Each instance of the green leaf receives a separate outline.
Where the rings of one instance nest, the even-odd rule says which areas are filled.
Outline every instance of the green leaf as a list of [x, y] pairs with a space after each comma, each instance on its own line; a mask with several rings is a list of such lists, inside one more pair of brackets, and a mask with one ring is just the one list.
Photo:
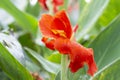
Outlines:
[[56, 76], [55, 79], [56, 80], [61, 80], [61, 72], [59, 71]]
[[26, 12], [27, 12], [36, 17], [38, 17], [40, 13], [40, 9], [41, 11], [40, 7], [41, 8], [38, 2], [34, 5], [34, 6], [29, 3], [28, 2], [28, 6], [26, 8]]
[[120, 5], [120, 0], [110, 0], [110, 1], [107, 7], [102, 15], [98, 21], [101, 26], [105, 26], [109, 24], [109, 22], [111, 22], [120, 12], [120, 7], [119, 3]]
[[10, 1], [11, 0], [1, 0], [0, 5], [1, 9], [2, 8], [12, 15], [16, 21], [21, 27], [23, 29], [26, 31], [27, 31], [31, 32], [35, 37], [37, 32], [38, 26], [38, 24], [37, 19], [36, 19], [32, 16], [28, 14], [21, 11], [14, 6]]
[[8, 77], [0, 68], [0, 80], [10, 80], [10, 78], [8, 78]]
[[0, 41], [11, 54], [22, 64], [24, 65], [25, 63], [25, 58], [24, 53], [22, 49], [22, 47], [15, 37], [16, 36], [8, 34], [2, 33], [0, 33]]
[[68, 72], [68, 80], [88, 80], [89, 78], [87, 74], [86, 73], [85, 68], [81, 68], [80, 70], [75, 73], [72, 73], [69, 69]]
[[3, 70], [6, 72], [9, 77], [13, 80], [33, 80], [32, 76], [30, 74], [17, 60], [12, 56], [10, 52], [8, 52], [8, 51], [0, 42], [0, 66], [2, 69]]
[[80, 10], [79, 11], [81, 16], [82, 11], [84, 10], [85, 6], [87, 3], [86, 4], [85, 0], [80, 0], [78, 1], [79, 3], [79, 8]]
[[56, 74], [57, 74], [57, 73], [59, 70], [60, 66], [57, 64], [50, 62], [49, 61], [45, 59], [34, 51], [28, 48], [25, 48], [33, 58], [39, 62], [43, 67], [44, 69], [51, 73]]
[[109, 67], [107, 68], [98, 75], [95, 77], [93, 77], [95, 78], [91, 80], [120, 80], [120, 58], [118, 61], [113, 64]]
[[48, 57], [47, 58], [48, 60], [52, 62], [59, 63], [60, 65], [61, 61], [61, 54], [58, 52], [56, 52], [52, 54]]
[[[34, 50], [36, 50], [36, 45], [30, 33], [26, 33], [21, 35], [20, 35], [18, 39], [22, 46], [28, 47]], [[32, 46], [31, 47], [31, 45], [32, 45]]]
[[78, 25], [79, 23], [79, 27], [77, 33], [77, 40], [81, 40], [82, 37], [83, 39], [83, 36], [91, 30], [93, 26], [96, 22], [102, 13], [104, 9], [107, 5], [109, 1], [110, 0], [91, 0], [91, 2], [90, 3], [86, 5], [81, 14], [79, 18]]
[[118, 60], [120, 59], [120, 14], [117, 18], [112, 21], [104, 31], [103, 30], [99, 36], [98, 34], [98, 37], [93, 41], [89, 47], [92, 47], [94, 50], [95, 56], [95, 60], [97, 64], [99, 70], [96, 74], [95, 76], [98, 75], [105, 69], [114, 63]]

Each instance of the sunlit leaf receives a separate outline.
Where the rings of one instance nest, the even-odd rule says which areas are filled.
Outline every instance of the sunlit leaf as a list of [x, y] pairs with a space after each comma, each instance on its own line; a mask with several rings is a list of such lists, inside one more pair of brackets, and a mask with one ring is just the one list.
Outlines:
[[36, 19], [32, 16], [28, 14], [21, 11], [14, 6], [10, 1], [11, 0], [1, 0], [0, 5], [1, 9], [2, 8], [12, 15], [18, 24], [21, 25], [21, 29], [22, 28], [26, 31], [27, 31], [31, 32], [35, 37], [37, 32], [38, 27], [36, 26], [38, 26], [37, 19]]
[[86, 5], [81, 14], [79, 18], [78, 25], [79, 23], [79, 27], [77, 33], [77, 40], [81, 40], [79, 39], [83, 38], [83, 36], [91, 30], [93, 26], [100, 16], [107, 5], [109, 1], [110, 0], [91, 0], [91, 2], [87, 5]]
[[95, 77], [93, 77], [95, 78], [91, 80], [120, 80], [120, 58], [119, 60], [110, 66], [108, 67], [98, 75]]
[[0, 43], [0, 66], [2, 69], [3, 70], [4, 70], [7, 75], [13, 80], [33, 80], [33, 79], [29, 72], [17, 61], [5, 47]]
[[45, 59], [34, 51], [28, 48], [25, 48], [33, 58], [37, 60], [43, 67], [43, 68], [49, 72], [56, 74], [57, 74], [58, 70], [59, 72], [60, 65], [50, 62], [49, 61]]
[[52, 54], [48, 57], [47, 58], [48, 60], [52, 62], [59, 63], [60, 65], [61, 59], [61, 54], [58, 52], [56, 52]]
[[100, 73], [105, 69], [111, 65], [113, 64], [120, 59], [120, 14], [117, 18], [112, 21], [104, 31], [102, 31], [100, 35], [93, 41], [89, 47], [92, 47], [94, 50], [95, 56], [95, 60], [97, 64], [99, 70], [98, 73], [97, 72], [95, 76], [99, 75], [99, 73]]
[[[22, 47], [15, 37], [15, 36], [11, 34], [10, 36], [10, 34], [0, 33], [0, 41], [11, 54], [22, 64], [25, 64], [25, 57], [23, 52]], [[1, 50], [0, 49], [0, 51], [1, 51]]]
[[110, 1], [107, 7], [104, 11], [98, 22], [100, 22], [98, 23], [102, 26], [105, 26], [109, 24], [120, 12], [120, 7], [119, 3], [120, 5], [120, 0], [110, 0]]

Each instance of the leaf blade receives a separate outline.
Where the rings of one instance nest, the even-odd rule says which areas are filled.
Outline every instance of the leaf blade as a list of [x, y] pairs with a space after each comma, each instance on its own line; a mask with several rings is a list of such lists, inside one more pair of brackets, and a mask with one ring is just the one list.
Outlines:
[[1, 50], [0, 55], [0, 64], [1, 68], [5, 71], [10, 78], [14, 80], [33, 80], [33, 79], [29, 72], [15, 59], [11, 54], [12, 53], [9, 53], [5, 47], [0, 43], [0, 52]]
[[[120, 56], [120, 48], [119, 50], [120, 45], [119, 40], [120, 42], [120, 38], [119, 34], [120, 36], [120, 30], [119, 32], [120, 28], [120, 16], [119, 14], [116, 18], [116, 19], [113, 20], [104, 31], [102, 31], [100, 35], [91, 43], [89, 47], [92, 47], [94, 50], [96, 63], [97, 63], [99, 71], [98, 72], [101, 70], [101, 72], [105, 69], [107, 69], [104, 67], [109, 67], [111, 63], [114, 63], [119, 60]], [[96, 76], [100, 74], [96, 73], [97, 74]]]
[[36, 19], [32, 16], [26, 13], [21, 11], [14, 6], [10, 1], [11, 0], [2, 0], [0, 4], [1, 9], [2, 8], [12, 15], [16, 21], [21, 27], [23, 30], [28, 31], [34, 35], [35, 37], [37, 32], [38, 26], [37, 28], [38, 24], [37, 19]]
[[57, 64], [55, 64], [46, 60], [41, 56], [39, 55], [34, 51], [28, 48], [25, 48], [33, 58], [39, 62], [43, 67], [43, 68], [49, 72], [54, 73], [52, 74], [57, 74], [59, 70], [60, 66]]
[[86, 5], [81, 14], [79, 18], [78, 23], [80, 27], [78, 28], [77, 35], [77, 40], [79, 41], [82, 40], [80, 39], [84, 37], [83, 36], [91, 30], [93, 26], [96, 22], [100, 16], [107, 5], [109, 1], [110, 0], [91, 0], [91, 2], [90, 3]]

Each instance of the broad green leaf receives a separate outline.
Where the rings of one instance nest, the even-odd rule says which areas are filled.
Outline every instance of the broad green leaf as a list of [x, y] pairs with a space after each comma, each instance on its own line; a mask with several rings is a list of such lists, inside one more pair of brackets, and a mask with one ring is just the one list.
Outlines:
[[107, 5], [109, 1], [110, 0], [91, 0], [91, 2], [90, 3], [86, 5], [81, 14], [78, 21], [79, 27], [77, 33], [77, 40], [81, 40], [79, 39], [83, 38], [83, 36], [91, 30], [93, 26], [100, 16]]
[[99, 36], [98, 34], [98, 37], [93, 41], [89, 47], [92, 47], [94, 50], [95, 60], [97, 64], [99, 71], [98, 69], [98, 73], [95, 74], [97, 75], [105, 69], [111, 65], [109, 64], [112, 64], [118, 60], [119, 60], [120, 56], [120, 15], [118, 16], [117, 17], [117, 18], [112, 21], [104, 31], [103, 30]]
[[98, 75], [95, 77], [93, 77], [95, 78], [91, 80], [120, 80], [120, 58], [119, 60], [110, 66], [108, 67]]
[[48, 60], [52, 62], [59, 63], [60, 65], [61, 61], [61, 54], [58, 52], [56, 52], [52, 54], [48, 57], [47, 58]]
[[51, 73], [56, 74], [57, 74], [57, 73], [59, 70], [60, 66], [57, 64], [50, 62], [49, 61], [45, 59], [34, 51], [28, 48], [25, 48], [33, 58], [39, 62], [43, 67], [44, 69]]
[[0, 41], [11, 54], [22, 64], [24, 65], [25, 63], [25, 58], [24, 53], [22, 49], [22, 47], [15, 37], [14, 35], [10, 34], [0, 33]]
[[120, 7], [119, 3], [120, 5], [120, 0], [110, 0], [109, 4], [108, 5], [104, 11], [102, 15], [98, 21], [101, 26], [105, 26], [109, 24], [120, 12]]
[[4, 70], [9, 77], [13, 80], [33, 80], [33, 79], [29, 72], [17, 61], [5, 47], [0, 43], [0, 66], [2, 69], [3, 70]]
[[2, 8], [12, 15], [18, 24], [25, 30], [31, 32], [35, 37], [37, 32], [38, 26], [37, 28], [38, 24], [37, 19], [36, 19], [32, 16], [28, 14], [21, 11], [14, 6], [10, 1], [11, 0], [1, 0], [0, 5], [1, 9]]

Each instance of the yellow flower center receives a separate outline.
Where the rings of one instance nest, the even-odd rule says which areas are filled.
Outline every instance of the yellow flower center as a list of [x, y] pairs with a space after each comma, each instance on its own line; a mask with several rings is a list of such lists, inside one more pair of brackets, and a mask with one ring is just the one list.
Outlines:
[[57, 34], [62, 37], [66, 38], [66, 33], [62, 30], [53, 30], [52, 28], [52, 32], [57, 35]]

